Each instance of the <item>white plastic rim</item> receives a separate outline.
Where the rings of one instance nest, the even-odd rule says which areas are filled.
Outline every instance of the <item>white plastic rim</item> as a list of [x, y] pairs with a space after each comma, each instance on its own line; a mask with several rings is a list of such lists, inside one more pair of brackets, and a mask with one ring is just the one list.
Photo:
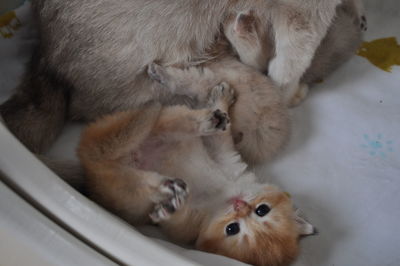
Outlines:
[[0, 252], [1, 264], [10, 266], [17, 265], [43, 266], [52, 265], [118, 265], [91, 248], [67, 232], [49, 219], [37, 210], [4, 184], [0, 181]]
[[0, 165], [0, 169], [5, 177], [5, 183], [11, 184], [18, 192], [25, 195], [43, 210], [51, 215], [56, 221], [83, 240], [113, 259], [118, 263], [128, 265], [198, 265], [168, 250], [134, 230], [131, 226], [112, 215], [92, 202], [68, 185], [43, 164], [31, 153], [0, 123]]

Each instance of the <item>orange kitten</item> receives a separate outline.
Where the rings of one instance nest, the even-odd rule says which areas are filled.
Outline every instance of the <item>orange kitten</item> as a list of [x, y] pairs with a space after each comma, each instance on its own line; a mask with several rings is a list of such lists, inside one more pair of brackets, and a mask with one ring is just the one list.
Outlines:
[[297, 215], [287, 194], [272, 185], [258, 183], [254, 174], [247, 167], [234, 147], [229, 125], [228, 109], [234, 100], [234, 92], [225, 82], [213, 87], [207, 98], [209, 108], [191, 109], [185, 106], [162, 107], [156, 103], [142, 109], [117, 113], [106, 117], [92, 124], [83, 132], [78, 151], [79, 157], [86, 172], [86, 186], [90, 197], [103, 206], [133, 224], [141, 224], [151, 222], [159, 224], [162, 230], [173, 240], [183, 243], [193, 243], [198, 249], [227, 256], [256, 265], [286, 265], [294, 260], [298, 253], [298, 244], [299, 236], [312, 234], [315, 228]]

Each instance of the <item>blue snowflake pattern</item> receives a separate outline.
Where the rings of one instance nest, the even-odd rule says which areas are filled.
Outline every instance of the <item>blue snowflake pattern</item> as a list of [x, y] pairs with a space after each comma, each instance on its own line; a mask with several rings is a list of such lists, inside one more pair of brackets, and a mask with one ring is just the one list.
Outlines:
[[393, 143], [395, 143], [391, 140], [389, 140], [385, 141], [382, 134], [378, 134], [375, 139], [371, 137], [367, 134], [364, 134], [363, 137], [366, 142], [366, 144], [362, 144], [361, 147], [367, 150], [370, 155], [374, 157], [378, 156], [382, 158], [386, 158], [388, 154], [394, 152]]

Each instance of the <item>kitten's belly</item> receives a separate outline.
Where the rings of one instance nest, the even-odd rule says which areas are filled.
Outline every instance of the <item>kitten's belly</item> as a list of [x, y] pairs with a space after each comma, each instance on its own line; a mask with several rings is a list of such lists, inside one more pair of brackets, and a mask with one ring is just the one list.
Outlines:
[[189, 140], [172, 141], [168, 141], [157, 139], [150, 139], [145, 141], [138, 150], [133, 153], [133, 162], [136, 167], [143, 170], [154, 171], [169, 178], [179, 178], [185, 181], [188, 185], [190, 189], [192, 197], [202, 197], [219, 192], [226, 184], [227, 180], [224, 175], [219, 166], [209, 155], [200, 138], [194, 138]]
[[140, 146], [138, 150], [133, 151], [132, 158], [134, 166], [142, 170], [153, 171], [158, 172], [161, 174], [159, 170], [163, 168], [162, 166], [168, 162], [170, 155], [174, 149], [180, 149], [181, 144], [177, 141], [167, 141], [160, 139], [148, 139], [143, 142]]

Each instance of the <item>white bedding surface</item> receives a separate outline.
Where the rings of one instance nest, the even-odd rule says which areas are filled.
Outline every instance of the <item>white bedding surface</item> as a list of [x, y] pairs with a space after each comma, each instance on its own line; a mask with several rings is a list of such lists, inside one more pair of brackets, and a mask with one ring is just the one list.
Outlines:
[[[302, 253], [296, 265], [350, 265], [354, 266], [377, 265], [400, 265], [400, 234], [398, 230], [400, 211], [400, 67], [394, 67], [391, 74], [380, 70], [363, 58], [356, 56], [354, 58], [321, 84], [312, 89], [311, 93], [303, 104], [292, 110], [293, 118], [293, 134], [288, 146], [277, 159], [256, 169], [259, 177], [281, 186], [293, 196], [295, 202], [306, 214], [310, 221], [318, 227], [320, 235], [302, 240]], [[0, 102], [6, 99], [19, 80], [24, 68], [23, 63], [28, 60], [36, 36], [29, 26], [28, 8], [21, 8], [17, 13], [23, 25], [11, 39], [3, 39], [0, 35]], [[364, 37], [368, 41], [379, 38], [395, 36], [400, 40], [400, 4], [395, 0], [376, 1], [370, 0], [365, 2], [367, 7], [368, 29]], [[69, 125], [49, 154], [59, 158], [74, 158], [74, 151], [81, 125]], [[206, 265], [234, 265], [234, 261], [190, 250], [179, 250], [180, 254]], [[172, 250], [179, 248], [165, 242], [161, 243]]]

